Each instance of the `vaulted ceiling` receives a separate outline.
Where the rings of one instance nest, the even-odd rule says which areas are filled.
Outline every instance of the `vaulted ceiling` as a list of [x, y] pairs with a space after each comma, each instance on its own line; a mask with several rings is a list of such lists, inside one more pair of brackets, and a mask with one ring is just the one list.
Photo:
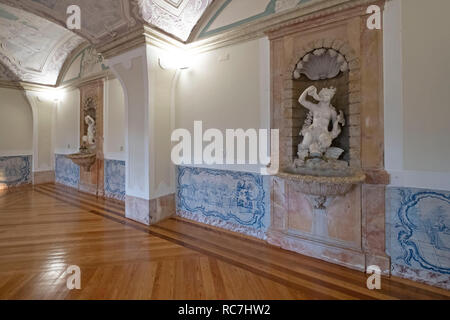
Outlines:
[[5, 80], [12, 80], [32, 82], [49, 85], [55, 85], [60, 70], [68, 55], [85, 40], [63, 28], [35, 15], [23, 11], [0, 3], [0, 79]]
[[66, 26], [67, 14], [67, 8], [71, 5], [76, 4], [81, 8], [82, 28], [77, 33], [95, 45], [118, 37], [140, 27], [144, 22], [160, 29], [183, 41], [187, 40], [190, 33], [208, 6], [213, 0], [92, 0], [0, 0], [0, 2], [23, 10], [45, 18], [62, 26]]
[[[175, 38], [184, 42], [206, 37], [293, 7], [313, 0], [0, 0], [0, 80], [26, 81], [42, 84], [55, 85], [64, 62], [73, 50], [86, 41], [98, 47], [139, 30], [146, 24], [159, 29]], [[67, 8], [75, 3], [81, 10], [81, 30], [70, 31], [66, 28]]]
[[[0, 0], [0, 80], [24, 81], [52, 85], [56, 84], [57, 78], [63, 64], [68, 55], [77, 47], [86, 40], [95, 45], [101, 45], [137, 29], [146, 24], [156, 27], [182, 41], [186, 41], [194, 27], [212, 0], [34, 0]], [[73, 32], [66, 29], [67, 7], [73, 4], [79, 5], [81, 12], [81, 20], [82, 28]]]
[[206, 9], [213, 0], [140, 0], [138, 2], [142, 17], [146, 22], [159, 28], [170, 34], [175, 36], [183, 41], [187, 40], [192, 30]]

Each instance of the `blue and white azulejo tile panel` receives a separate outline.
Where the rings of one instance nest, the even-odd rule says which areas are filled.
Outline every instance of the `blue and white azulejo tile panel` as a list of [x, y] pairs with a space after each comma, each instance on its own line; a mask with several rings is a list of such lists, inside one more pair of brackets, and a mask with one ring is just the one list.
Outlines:
[[115, 199], [123, 201], [125, 200], [125, 161], [111, 160], [105, 159], [105, 171], [104, 175], [105, 195], [106, 197]]
[[450, 192], [408, 188], [387, 188], [387, 219], [388, 227], [387, 248], [392, 260], [393, 274], [403, 275], [407, 277], [445, 287], [450, 288]]
[[270, 202], [269, 178], [255, 173], [230, 171], [188, 167], [177, 167], [177, 214], [186, 218], [228, 229], [261, 238], [265, 238], [265, 233], [270, 223]]
[[13, 187], [25, 184], [28, 184], [32, 182], [32, 178], [31, 174], [32, 170], [32, 156], [14, 156], [0, 157], [0, 187]]
[[64, 155], [56, 154], [55, 157], [55, 182], [72, 187], [78, 188], [80, 180], [80, 168]]

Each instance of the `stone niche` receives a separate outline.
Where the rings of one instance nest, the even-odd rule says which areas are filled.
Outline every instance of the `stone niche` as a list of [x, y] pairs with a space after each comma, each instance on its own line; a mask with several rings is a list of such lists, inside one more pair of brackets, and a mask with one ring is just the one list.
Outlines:
[[[370, 265], [378, 265], [384, 274], [390, 274], [390, 260], [385, 251], [385, 187], [390, 181], [384, 167], [382, 42], [382, 30], [368, 30], [366, 22], [368, 17], [365, 11], [370, 4], [354, 5], [349, 4], [295, 20], [267, 33], [271, 43], [271, 75], [272, 81], [271, 128], [280, 130], [280, 174], [272, 178], [271, 186], [272, 208], [272, 219], [268, 234], [269, 242], [286, 249], [363, 271]], [[360, 171], [366, 182], [354, 185], [343, 195], [337, 195], [327, 198], [312, 197], [304, 192], [305, 181], [288, 172], [297, 155], [297, 148], [302, 139], [299, 134], [308, 112], [298, 101], [300, 95], [310, 84], [320, 89], [332, 86], [338, 90], [331, 104], [345, 113], [346, 124], [333, 146], [346, 150], [341, 159], [347, 161], [351, 170]], [[384, 2], [373, 2], [383, 8]]]
[[80, 88], [80, 145], [83, 145], [82, 137], [87, 135], [88, 126], [84, 120], [88, 114], [95, 122], [95, 148], [93, 151], [96, 156], [95, 162], [88, 168], [80, 167], [80, 179], [79, 190], [85, 192], [99, 196], [104, 196], [104, 166], [103, 143], [103, 80], [95, 80], [82, 85]]

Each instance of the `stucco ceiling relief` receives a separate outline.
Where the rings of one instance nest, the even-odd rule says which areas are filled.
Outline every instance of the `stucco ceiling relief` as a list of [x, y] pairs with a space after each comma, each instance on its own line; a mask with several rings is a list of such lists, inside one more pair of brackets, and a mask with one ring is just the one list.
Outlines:
[[141, 16], [146, 22], [159, 28], [183, 41], [187, 40], [192, 30], [199, 20], [201, 16], [209, 5], [214, 0], [136, 0]]
[[4, 80], [16, 80], [25, 81], [51, 85], [55, 84], [60, 70], [66, 58], [70, 53], [74, 49], [84, 41], [84, 40], [71, 32], [49, 21], [19, 9], [0, 4], [0, 61], [2, 64], [2, 71], [0, 77]]

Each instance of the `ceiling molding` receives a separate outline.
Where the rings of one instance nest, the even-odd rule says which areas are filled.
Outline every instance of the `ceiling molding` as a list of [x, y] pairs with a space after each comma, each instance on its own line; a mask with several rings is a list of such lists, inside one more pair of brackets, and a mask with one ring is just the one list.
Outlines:
[[72, 51], [68, 57], [66, 59], [61, 69], [57, 79], [56, 86], [62, 85], [61, 84], [61, 83], [74, 60], [76, 56], [77, 56], [90, 45], [89, 43], [85, 41]]
[[190, 43], [216, 35], [234, 28], [265, 18], [272, 18], [273, 15], [284, 11], [295, 10], [297, 7], [313, 0], [268, 0], [267, 4], [264, 10], [259, 12], [255, 12], [253, 16], [249, 16], [214, 29], [208, 29], [209, 25], [213, 24], [216, 19], [220, 17], [221, 13], [233, 4], [233, 0], [216, 0], [208, 9], [204, 14], [190, 35], [188, 42]]
[[161, 31], [147, 25], [143, 25], [142, 29], [136, 31], [120, 38], [113, 42], [107, 44], [103, 46], [97, 47], [97, 51], [101, 53], [105, 59], [110, 59], [110, 58], [131, 50], [145, 44], [149, 44], [162, 49], [169, 50], [174, 48], [183, 49], [187, 46], [182, 42]]
[[[82, 46], [71, 58], [66, 60], [65, 70], [60, 75], [60, 81], [58, 85], [60, 87], [75, 86], [79, 83], [84, 83], [90, 79], [95, 79], [104, 77], [108, 75], [109, 67], [106, 66], [103, 56], [97, 52], [97, 50], [92, 45]], [[69, 72], [73, 66], [78, 68], [72, 70], [72, 72], [76, 70], [77, 74], [72, 73], [70, 78], [67, 77]]]
[[[368, 4], [380, 2], [372, 0], [310, 0], [293, 9], [289, 9], [272, 14], [203, 39], [197, 39], [198, 35], [217, 10], [223, 6], [226, 0], [120, 0], [120, 7], [116, 4], [114, 8], [115, 16], [121, 18], [120, 28], [108, 30], [114, 33], [106, 42], [101, 32], [91, 43], [96, 50], [106, 59], [110, 58], [143, 45], [148, 44], [164, 49], [176, 48], [190, 51], [194, 53], [200, 53], [270, 35], [272, 37], [277, 34], [277, 30], [339, 12], [346, 9], [360, 6], [361, 9], [366, 8]], [[184, 11], [190, 9], [189, 1], [198, 4], [196, 10], [200, 9], [205, 10], [203, 16], [185, 42], [178, 39], [166, 29], [159, 29], [157, 25], [146, 23], [139, 13], [146, 6], [152, 8], [156, 6], [161, 10], [169, 8], [167, 12], [171, 11], [172, 19], [182, 16]], [[89, 45], [78, 36], [80, 42], [68, 50], [67, 41], [54, 47], [49, 54], [44, 66], [50, 62], [54, 64], [53, 72], [58, 69], [56, 79], [53, 83], [41, 82], [53, 88], [53, 84], [61, 85], [71, 63], [76, 56]], [[52, 3], [57, 6], [70, 0], [49, 1], [45, 0], [0, 0], [0, 3], [14, 3], [16, 9], [32, 3], [31, 7], [27, 7], [26, 13], [35, 12], [41, 17], [61, 22], [61, 15], [49, 16], [49, 11], [53, 10], [58, 14], [58, 8], [52, 7]], [[0, 66], [0, 73], [17, 71], [9, 56]], [[11, 80], [17, 83], [39, 82], [24, 78], [18, 77]], [[87, 4], [89, 10], [93, 2], [89, 0], [79, 0], [81, 4]], [[51, 55], [60, 57], [60, 65], [50, 59]], [[57, 47], [66, 48], [64, 52], [58, 51]], [[92, 39], [92, 35], [87, 35], [87, 39]], [[289, 0], [288, 8], [293, 2]]]
[[144, 30], [144, 26], [138, 29], [121, 36], [113, 41], [104, 44], [99, 46], [95, 46], [98, 52], [102, 54], [105, 59], [109, 59], [110, 58], [118, 55], [122, 53], [133, 49], [144, 44], [145, 43]]
[[[234, 28], [239, 26], [265, 17], [271, 15], [275, 13], [276, 4], [283, 0], [266, 0], [266, 3], [262, 2], [256, 4], [252, 5], [256, 7], [263, 5], [259, 11], [255, 11], [252, 13], [248, 13], [239, 19], [230, 21], [222, 26], [218, 26], [214, 27], [214, 23], [228, 10], [232, 10], [233, 6], [240, 5], [245, 5], [245, 2], [239, 3], [235, 1], [231, 0], [226, 0], [223, 4], [210, 18], [204, 26], [200, 31], [196, 38], [197, 39], [207, 38], [208, 36], [215, 35], [220, 33]], [[300, 0], [296, 0], [296, 2], [302, 1]], [[308, 0], [302, 0], [304, 1], [310, 1]]]
[[[319, 18], [353, 8], [365, 9], [368, 4], [381, 2], [374, 0], [312, 0], [293, 9], [274, 14], [253, 22], [207, 38], [188, 43], [184, 43], [176, 40], [172, 37], [149, 26], [143, 26], [143, 31], [135, 33], [133, 41], [129, 42], [126, 38], [122, 39], [118, 39], [117, 43], [112, 43], [97, 49], [107, 58], [109, 58], [132, 49], [145, 43], [156, 46], [163, 49], [177, 48], [190, 51], [195, 54], [209, 51], [247, 41], [267, 36], [268, 33], [272, 33], [281, 28]], [[224, 2], [217, 1], [211, 7], [211, 13]]]
[[5, 88], [21, 90], [43, 92], [41, 91], [51, 90], [56, 88], [56, 86], [50, 85], [43, 85], [34, 83], [17, 81], [4, 80], [0, 80], [0, 88]]
[[59, 89], [65, 90], [63, 89], [78, 88], [84, 86], [89, 83], [100, 80], [105, 79], [115, 79], [115, 75], [109, 70], [105, 70], [105, 71], [85, 77], [71, 81], [65, 84], [58, 86], [58, 90]]
[[194, 42], [196, 38], [201, 31], [206, 25], [211, 18], [228, 0], [215, 0], [207, 8], [202, 16], [192, 30], [192, 31], [189, 37], [186, 42], [186, 43], [190, 43]]
[[171, 37], [152, 28], [148, 26], [144, 26], [144, 34], [147, 44], [152, 45], [161, 49], [169, 50], [174, 48], [181, 49], [186, 49], [186, 44]]
[[242, 42], [264, 37], [269, 33], [294, 24], [297, 24], [333, 14], [352, 8], [360, 7], [361, 10], [365, 10], [369, 4], [383, 2], [375, 0], [311, 0], [293, 9], [280, 12], [235, 28], [213, 36], [203, 39], [198, 39], [188, 44], [187, 47], [194, 52], [199, 53], [212, 50], [219, 48], [236, 44]]

